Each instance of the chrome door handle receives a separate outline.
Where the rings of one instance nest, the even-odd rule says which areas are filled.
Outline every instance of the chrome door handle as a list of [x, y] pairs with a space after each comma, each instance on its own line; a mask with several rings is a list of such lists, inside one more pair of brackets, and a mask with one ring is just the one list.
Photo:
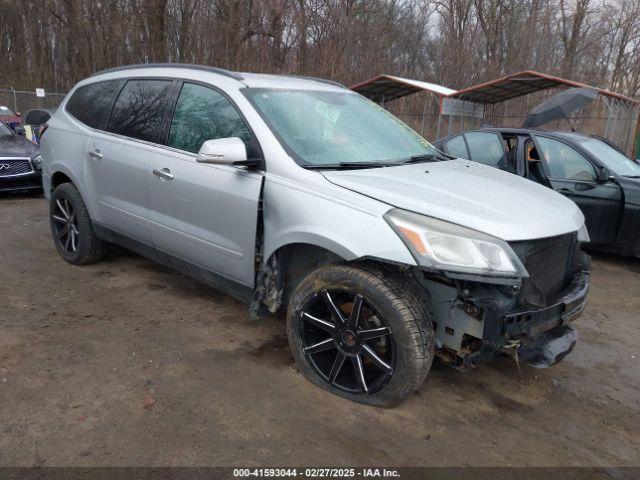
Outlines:
[[88, 155], [95, 159], [99, 159], [98, 160], [103, 158], [103, 154], [98, 150], [93, 150], [88, 152]]
[[153, 174], [163, 179], [170, 180], [174, 179], [174, 175], [172, 174], [168, 168], [164, 168], [160, 170], [155, 169], [153, 170]]

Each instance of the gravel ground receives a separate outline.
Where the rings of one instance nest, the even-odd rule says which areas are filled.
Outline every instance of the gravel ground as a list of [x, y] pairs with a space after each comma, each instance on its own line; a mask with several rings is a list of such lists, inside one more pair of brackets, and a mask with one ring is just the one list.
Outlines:
[[562, 363], [549, 369], [518, 368], [512, 360], [500, 359], [463, 374], [436, 364], [420, 390], [398, 407], [386, 410], [357, 405], [319, 390], [298, 374], [288, 351], [283, 317], [275, 316], [257, 323], [248, 318], [246, 307], [230, 297], [123, 250], [116, 250], [105, 262], [85, 267], [68, 266], [58, 255], [50, 238], [46, 202], [42, 197], [6, 196], [0, 198], [0, 445], [0, 466], [161, 466], [172, 465], [209, 466], [322, 465], [461, 466], [531, 465], [562, 466], [640, 466], [640, 327], [640, 262], [595, 255], [589, 306], [577, 323], [580, 339], [573, 353]]

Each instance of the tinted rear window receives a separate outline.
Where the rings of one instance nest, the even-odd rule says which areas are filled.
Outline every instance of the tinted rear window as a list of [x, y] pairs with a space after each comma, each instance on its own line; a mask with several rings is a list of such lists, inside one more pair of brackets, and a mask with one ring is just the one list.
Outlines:
[[107, 131], [133, 138], [157, 143], [162, 126], [166, 109], [170, 102], [173, 85], [172, 80], [129, 80], [122, 90], [113, 107]]
[[74, 93], [67, 103], [66, 110], [77, 119], [83, 123], [93, 128], [104, 130], [106, 126], [108, 116], [116, 96], [125, 81], [123, 80], [108, 81], [95, 83], [81, 87]]

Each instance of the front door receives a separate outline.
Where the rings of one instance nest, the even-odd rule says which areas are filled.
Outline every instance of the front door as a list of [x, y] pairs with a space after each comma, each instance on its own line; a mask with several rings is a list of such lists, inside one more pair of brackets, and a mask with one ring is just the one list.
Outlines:
[[601, 183], [596, 182], [597, 175], [596, 166], [571, 146], [561, 141], [547, 137], [536, 135], [534, 139], [536, 149], [548, 181], [553, 189], [574, 201], [583, 212], [592, 245], [608, 245], [614, 243], [620, 219], [621, 209], [623, 199], [621, 190], [618, 184], [612, 181]]
[[263, 176], [261, 172], [228, 166], [207, 165], [196, 162], [196, 154], [205, 140], [232, 137], [241, 137], [250, 149], [252, 144], [252, 136], [244, 120], [228, 99], [215, 89], [195, 83], [184, 83], [176, 104], [165, 148], [152, 155], [149, 175], [150, 225], [151, 239], [157, 249], [249, 287], [253, 287], [258, 208]]

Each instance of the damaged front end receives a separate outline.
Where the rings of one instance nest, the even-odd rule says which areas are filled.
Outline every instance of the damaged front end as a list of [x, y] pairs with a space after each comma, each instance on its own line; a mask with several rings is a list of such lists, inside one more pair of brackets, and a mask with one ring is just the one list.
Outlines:
[[584, 311], [589, 283], [590, 259], [582, 250], [576, 232], [551, 238], [509, 243], [528, 272], [528, 277], [513, 278], [479, 277], [475, 275], [446, 272], [438, 273], [416, 268], [415, 276], [428, 294], [437, 338], [437, 354], [440, 359], [460, 369], [468, 368], [477, 362], [505, 354], [539, 367], [557, 363], [574, 347], [578, 334], [570, 324]]

